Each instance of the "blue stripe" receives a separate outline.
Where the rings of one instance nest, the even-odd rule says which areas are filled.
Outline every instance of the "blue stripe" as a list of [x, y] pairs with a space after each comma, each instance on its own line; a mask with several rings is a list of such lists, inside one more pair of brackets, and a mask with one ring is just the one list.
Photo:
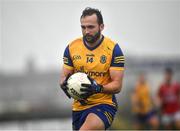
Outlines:
[[87, 109], [79, 111], [74, 111], [72, 112], [73, 130], [79, 130], [80, 128], [83, 124], [86, 119], [87, 115], [91, 113], [93, 113], [97, 115], [103, 122], [105, 126], [105, 130], [106, 129], [110, 127], [112, 123], [109, 123], [108, 119], [104, 113], [105, 112], [107, 112], [111, 114], [113, 120], [117, 111], [117, 109], [110, 105], [106, 104], [98, 104], [100, 105], [96, 105]]
[[114, 93], [112, 96], [112, 100], [113, 102], [116, 106], [117, 109], [118, 105], [116, 98]]
[[63, 63], [65, 64], [69, 66], [70, 66], [74, 67], [73, 66], [72, 60], [70, 56], [69, 45], [68, 45], [65, 50], [64, 53], [64, 57], [68, 58], [68, 63]]
[[113, 53], [111, 62], [111, 66], [114, 67], [124, 67], [124, 63], [120, 63], [122, 62], [118, 63], [115, 63], [115, 58], [120, 56], [124, 56], [122, 51], [118, 44], [116, 44], [113, 50]]

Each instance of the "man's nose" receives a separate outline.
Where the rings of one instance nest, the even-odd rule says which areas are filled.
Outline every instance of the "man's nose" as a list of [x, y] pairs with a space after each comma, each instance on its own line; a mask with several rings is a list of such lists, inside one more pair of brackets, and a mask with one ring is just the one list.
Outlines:
[[89, 29], [87, 27], [85, 30], [85, 34], [89, 34]]

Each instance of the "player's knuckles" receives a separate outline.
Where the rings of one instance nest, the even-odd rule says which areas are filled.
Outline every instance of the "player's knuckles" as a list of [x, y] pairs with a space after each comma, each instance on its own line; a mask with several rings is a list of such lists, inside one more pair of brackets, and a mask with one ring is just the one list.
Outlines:
[[79, 90], [83, 92], [87, 90], [83, 88], [81, 88], [81, 89]]

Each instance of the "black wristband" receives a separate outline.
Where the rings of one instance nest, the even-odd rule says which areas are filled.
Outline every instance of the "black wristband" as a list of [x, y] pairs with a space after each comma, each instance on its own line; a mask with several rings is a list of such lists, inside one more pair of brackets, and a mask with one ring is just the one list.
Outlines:
[[99, 84], [97, 85], [101, 88], [100, 89], [99, 93], [103, 92], [104, 87], [102, 87], [104, 86]]

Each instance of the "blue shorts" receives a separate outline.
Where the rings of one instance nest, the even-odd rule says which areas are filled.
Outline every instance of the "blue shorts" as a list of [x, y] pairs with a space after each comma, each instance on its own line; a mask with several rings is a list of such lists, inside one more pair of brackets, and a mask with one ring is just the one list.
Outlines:
[[153, 116], [156, 115], [156, 111], [153, 110], [151, 111], [146, 114], [137, 114], [136, 116], [136, 120], [141, 123], [145, 123], [149, 121], [148, 120]]
[[73, 119], [72, 117], [73, 130], [79, 130], [83, 124], [86, 118], [89, 113], [93, 113], [97, 115], [103, 122], [105, 126], [105, 129], [109, 128], [112, 123], [113, 120], [117, 110], [116, 107], [110, 105], [104, 104], [99, 104], [101, 105], [97, 105], [87, 109], [80, 111], [73, 111]]

